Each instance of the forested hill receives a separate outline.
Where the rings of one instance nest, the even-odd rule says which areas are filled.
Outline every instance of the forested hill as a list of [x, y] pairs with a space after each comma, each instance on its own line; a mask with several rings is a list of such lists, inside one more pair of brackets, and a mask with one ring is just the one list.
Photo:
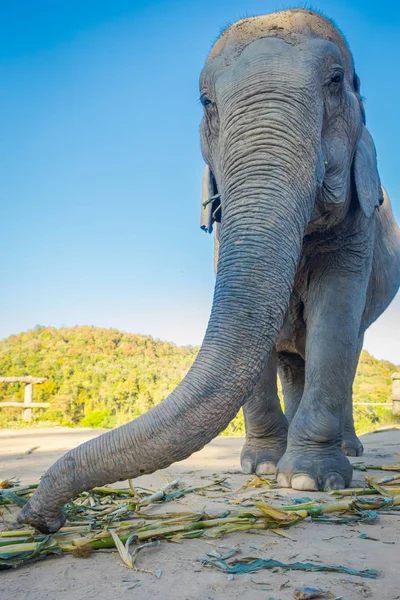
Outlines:
[[[43, 425], [50, 422], [65, 425], [75, 425], [113, 427], [140, 415], [165, 398], [183, 378], [197, 355], [198, 347], [178, 347], [170, 343], [159, 341], [147, 336], [123, 333], [117, 330], [83, 326], [71, 328], [38, 327], [25, 333], [14, 335], [0, 342], [0, 376], [15, 376], [28, 375], [48, 378], [48, 382], [34, 387], [34, 401], [49, 402], [52, 406], [48, 409], [34, 409], [35, 420]], [[354, 400], [366, 402], [389, 402], [391, 391], [391, 374], [399, 369], [389, 362], [376, 360], [364, 351], [361, 357], [354, 389]], [[391, 420], [391, 412], [385, 408], [361, 407], [356, 409], [356, 419], [359, 430], [364, 430]], [[0, 384], [0, 401], [23, 399], [23, 386], [16, 384]], [[22, 411], [14, 408], [1, 408], [0, 413], [0, 426], [15, 424], [22, 416]], [[240, 414], [228, 428], [227, 433], [239, 435], [244, 432], [243, 420]]]
[[[166, 397], [176, 386], [187, 372], [198, 352], [198, 348], [176, 346], [171, 343], [159, 341], [147, 336], [124, 333], [117, 330], [83, 326], [57, 329], [48, 327], [38, 327], [25, 333], [14, 335], [0, 342], [0, 376], [30, 375], [49, 378], [47, 383], [34, 386], [34, 401], [51, 402], [51, 409], [35, 409], [33, 416], [65, 425], [112, 426], [125, 422], [143, 413]], [[23, 399], [23, 386], [16, 384], [0, 384], [0, 400]], [[5, 419], [5, 412], [8, 420], [22, 417], [19, 409], [1, 409], [0, 414], [0, 425]]]

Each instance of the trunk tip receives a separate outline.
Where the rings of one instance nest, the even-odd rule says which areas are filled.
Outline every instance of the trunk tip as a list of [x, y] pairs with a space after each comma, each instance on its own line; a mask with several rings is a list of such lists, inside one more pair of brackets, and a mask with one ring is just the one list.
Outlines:
[[62, 512], [54, 518], [48, 518], [43, 514], [36, 513], [32, 508], [30, 502], [27, 503], [20, 512], [17, 517], [17, 522], [21, 524], [28, 524], [30, 525], [42, 533], [47, 534], [55, 533], [62, 527], [63, 527], [66, 521], [66, 516]]

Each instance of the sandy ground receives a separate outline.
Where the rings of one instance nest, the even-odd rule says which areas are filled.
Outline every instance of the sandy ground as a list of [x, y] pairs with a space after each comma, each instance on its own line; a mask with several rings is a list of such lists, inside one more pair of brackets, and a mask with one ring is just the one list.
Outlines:
[[[114, 552], [92, 554], [88, 559], [81, 559], [70, 556], [55, 557], [14, 570], [1, 571], [0, 599], [4, 600], [113, 599], [137, 598], [146, 599], [218, 600], [228, 598], [244, 600], [292, 600], [296, 586], [307, 586], [329, 590], [337, 597], [349, 600], [364, 598], [400, 600], [400, 516], [382, 516], [376, 525], [330, 525], [305, 522], [289, 530], [290, 539], [279, 536], [270, 531], [230, 535], [220, 539], [185, 540], [181, 543], [163, 543], [157, 548], [146, 549], [138, 556], [138, 567], [163, 571], [159, 580], [155, 575], [135, 572], [123, 567], [118, 554]], [[226, 502], [235, 498], [235, 492], [250, 478], [238, 472], [240, 450], [244, 440], [237, 438], [219, 438], [189, 459], [161, 472], [135, 480], [138, 485], [158, 489], [169, 478], [181, 477], [187, 485], [203, 485], [208, 482], [207, 475], [228, 473], [233, 491], [213, 497], [191, 494], [168, 506], [168, 511], [199, 510], [205, 507], [214, 512], [221, 512], [231, 506]], [[0, 479], [17, 476], [23, 484], [35, 482], [53, 462], [67, 450], [100, 434], [99, 430], [48, 429], [4, 430], [0, 432]], [[223, 552], [239, 547], [242, 555], [276, 559], [284, 562], [307, 561], [341, 565], [357, 569], [375, 568], [382, 572], [377, 581], [333, 573], [281, 572], [261, 571], [252, 575], [236, 575], [232, 578], [209, 567], [205, 567], [198, 560], [214, 549]], [[363, 441], [366, 451], [363, 457], [352, 461], [376, 464], [388, 464], [396, 462], [395, 452], [400, 452], [400, 429], [391, 429], [365, 435]], [[274, 505], [278, 506], [305, 494], [286, 490], [270, 490], [264, 487], [260, 490], [248, 490], [241, 498], [259, 493]], [[363, 485], [364, 473], [355, 470], [353, 485]], [[381, 471], [368, 471], [378, 479], [386, 474]], [[311, 498], [328, 497], [322, 493], [307, 493]], [[364, 532], [378, 541], [359, 538]], [[31, 454], [25, 452], [38, 446]]]

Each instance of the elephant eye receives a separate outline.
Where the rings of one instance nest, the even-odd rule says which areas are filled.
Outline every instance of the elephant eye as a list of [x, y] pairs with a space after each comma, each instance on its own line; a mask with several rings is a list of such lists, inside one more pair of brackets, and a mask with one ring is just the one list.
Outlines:
[[335, 73], [331, 79], [331, 83], [336, 84], [338, 84], [342, 82], [343, 80], [343, 72], [339, 71]]
[[204, 107], [205, 107], [209, 106], [213, 104], [213, 102], [207, 95], [203, 94], [200, 97], [200, 101], [203, 106]]

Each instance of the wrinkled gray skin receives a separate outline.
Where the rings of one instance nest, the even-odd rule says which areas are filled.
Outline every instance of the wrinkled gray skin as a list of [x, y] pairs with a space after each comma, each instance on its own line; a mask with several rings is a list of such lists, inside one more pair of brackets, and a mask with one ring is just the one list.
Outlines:
[[[299, 9], [241, 21], [229, 28], [214, 45], [201, 76], [201, 97], [205, 106], [201, 130], [203, 155], [223, 201], [218, 268], [212, 311], [204, 340], [197, 358], [184, 380], [165, 401], [137, 420], [71, 450], [51, 467], [18, 518], [44, 531], [56, 531], [65, 520], [61, 511], [64, 503], [84, 489], [153, 472], [197, 451], [224, 429], [246, 401], [247, 442], [242, 458], [245, 470], [277, 471], [279, 484], [299, 489], [341, 488], [350, 484], [352, 468], [341, 448], [343, 439], [350, 453], [360, 451], [351, 420], [351, 388], [364, 331], [388, 305], [400, 284], [399, 237], [387, 197], [377, 212], [382, 197], [373, 143], [364, 125], [359, 86], [348, 47], [331, 23], [317, 14]], [[287, 421], [281, 411], [276, 396], [276, 363], [283, 381], [290, 425], [286, 445]]]

